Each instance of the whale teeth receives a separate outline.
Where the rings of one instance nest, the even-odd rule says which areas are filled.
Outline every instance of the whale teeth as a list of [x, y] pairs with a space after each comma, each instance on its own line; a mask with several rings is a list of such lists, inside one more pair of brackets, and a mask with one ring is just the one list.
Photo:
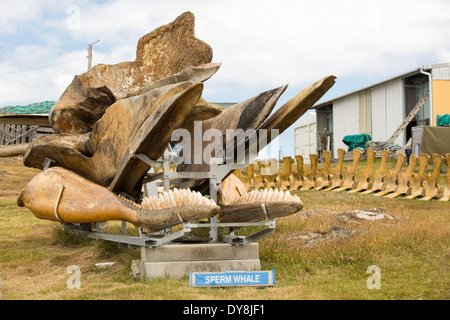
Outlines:
[[187, 205], [196, 205], [217, 206], [214, 200], [206, 198], [199, 192], [192, 191], [188, 189], [175, 189], [173, 190], [169, 190], [169, 192], [164, 192], [157, 195], [158, 196], [145, 197], [142, 202], [142, 207], [155, 210], [159, 209], [177, 207]]
[[301, 202], [301, 199], [296, 195], [291, 195], [289, 190], [284, 191], [276, 189], [275, 190], [271, 189], [266, 189], [264, 190], [253, 190], [247, 193], [242, 196], [235, 199], [231, 204], [246, 204], [250, 203], [273, 202], [280, 202], [284, 201], [297, 202]]
[[131, 200], [120, 194], [117, 195], [117, 196], [119, 200], [123, 202], [138, 208], [141, 208], [141, 205]]

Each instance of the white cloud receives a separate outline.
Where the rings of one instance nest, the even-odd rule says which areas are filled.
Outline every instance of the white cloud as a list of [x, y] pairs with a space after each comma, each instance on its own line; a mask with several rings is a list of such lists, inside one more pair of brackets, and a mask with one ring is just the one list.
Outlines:
[[[235, 102], [237, 98], [250, 97], [262, 91], [288, 83], [292, 89], [300, 89], [329, 74], [338, 76], [338, 81], [357, 76], [383, 78], [425, 64], [450, 61], [450, 43], [446, 40], [450, 30], [450, 2], [445, 0], [433, 0], [425, 2], [418, 0], [381, 0], [369, 3], [355, 0], [336, 1], [328, 0], [306, 1], [241, 1], [172, 0], [162, 1], [116, 0], [103, 2], [83, 1], [41, 1], [28, 2], [26, 6], [14, 5], [11, 10], [0, 13], [0, 26], [6, 35], [16, 35], [16, 45], [8, 51], [21, 66], [31, 67], [59, 61], [67, 61], [72, 54], [85, 55], [88, 43], [100, 40], [94, 47], [93, 63], [117, 63], [134, 59], [138, 38], [160, 26], [172, 22], [181, 12], [192, 11], [196, 17], [196, 36], [209, 44], [214, 50], [214, 61], [223, 63], [221, 70], [206, 84], [205, 91], [209, 96]], [[51, 96], [58, 97], [76, 73], [84, 72], [86, 68], [85, 61], [76, 64], [70, 64], [60, 68], [46, 69], [32, 75]], [[23, 92], [30, 81], [15, 74], [13, 82], [10, 77], [0, 76], [0, 87], [10, 87], [15, 83]], [[16, 91], [0, 89], [0, 106], [17, 98]], [[21, 33], [28, 25], [33, 27], [32, 33], [37, 35], [40, 44], [30, 44]], [[0, 74], [14, 69], [10, 62], [0, 53]], [[79, 13], [79, 28], [70, 28], [70, 18]], [[79, 6], [79, 12], [67, 11], [70, 5]], [[32, 101], [40, 99], [38, 93]], [[22, 36], [25, 42], [18, 43]], [[43, 77], [52, 77], [50, 81]]]

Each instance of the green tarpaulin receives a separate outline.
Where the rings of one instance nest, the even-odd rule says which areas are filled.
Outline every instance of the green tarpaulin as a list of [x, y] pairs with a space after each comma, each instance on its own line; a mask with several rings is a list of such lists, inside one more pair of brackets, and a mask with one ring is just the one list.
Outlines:
[[356, 134], [354, 135], [348, 135], [344, 137], [342, 141], [349, 147], [348, 150], [349, 152], [356, 148], [360, 148], [365, 149], [365, 147], [367, 142], [372, 140], [371, 136], [367, 134]]
[[437, 115], [437, 126], [441, 126], [450, 125], [450, 114], [446, 114], [442, 115]]
[[0, 107], [0, 114], [16, 115], [31, 114], [49, 114], [49, 113], [51, 109], [56, 103], [55, 101], [43, 101], [45, 102], [35, 103], [23, 106], [17, 105], [19, 106], [12, 106]]

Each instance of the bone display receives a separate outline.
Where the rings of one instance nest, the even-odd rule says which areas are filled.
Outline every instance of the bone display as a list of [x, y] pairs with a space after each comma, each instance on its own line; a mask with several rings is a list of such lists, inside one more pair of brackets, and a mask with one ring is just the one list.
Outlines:
[[[39, 218], [68, 223], [88, 223], [115, 220], [126, 221], [151, 231], [158, 231], [184, 222], [200, 220], [217, 216], [220, 221], [258, 221], [291, 215], [301, 210], [303, 205], [297, 196], [292, 196], [287, 189], [296, 176], [287, 167], [283, 177], [279, 178], [273, 173], [260, 180], [264, 188], [278, 187], [284, 190], [248, 190], [229, 168], [221, 182], [217, 204], [209, 198], [209, 187], [205, 180], [187, 180], [170, 184], [174, 189], [154, 197], [142, 197], [143, 183], [150, 169], [161, 159], [169, 144], [178, 142], [173, 140], [173, 133], [178, 129], [183, 129], [195, 139], [196, 123], [201, 123], [202, 130], [214, 129], [221, 134], [226, 147], [232, 147], [235, 162], [243, 161], [255, 150], [264, 147], [264, 142], [247, 136], [240, 140], [228, 135], [228, 130], [267, 130], [266, 145], [276, 138], [270, 130], [277, 130], [281, 134], [319, 100], [335, 83], [335, 76], [327, 76], [309, 86], [275, 111], [275, 105], [288, 85], [265, 91], [245, 101], [226, 108], [207, 101], [202, 97], [205, 82], [219, 70], [221, 63], [212, 63], [212, 48], [195, 37], [194, 28], [195, 17], [188, 11], [172, 22], [145, 35], [138, 41], [135, 61], [109, 65], [101, 64], [74, 78], [50, 112], [50, 124], [57, 134], [39, 137], [27, 145], [3, 151], [4, 156], [22, 154], [24, 165], [44, 170], [23, 189], [18, 199], [18, 205], [27, 207]], [[199, 149], [191, 155], [201, 158], [200, 164], [185, 157], [177, 167], [178, 172], [209, 172], [211, 159], [226, 156], [209, 150], [211, 146], [201, 138], [200, 149], [192, 139], [188, 146]], [[244, 142], [243, 152], [235, 152], [240, 142]], [[187, 156], [187, 148], [183, 148], [183, 156]], [[52, 167], [47, 167], [50, 158]]]

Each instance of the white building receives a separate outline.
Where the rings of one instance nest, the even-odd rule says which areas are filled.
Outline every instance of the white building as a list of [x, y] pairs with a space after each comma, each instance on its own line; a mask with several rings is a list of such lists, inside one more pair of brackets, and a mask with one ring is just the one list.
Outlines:
[[294, 130], [294, 154], [303, 156], [304, 162], [310, 162], [310, 154], [314, 154], [317, 153], [316, 115], [316, 112], [308, 112], [300, 118]]
[[[369, 134], [373, 141], [387, 141], [418, 102], [429, 91], [431, 96], [403, 133], [394, 141], [402, 146], [411, 138], [411, 128], [415, 126], [428, 125], [436, 125], [436, 119], [438, 114], [450, 114], [450, 62], [419, 67], [399, 75], [321, 103], [314, 106], [316, 113], [316, 123], [315, 132], [309, 132], [307, 136], [314, 136], [317, 142], [317, 133], [325, 128], [331, 133], [331, 149], [333, 157], [337, 157], [337, 148], [348, 148], [342, 141], [344, 136], [354, 134]], [[312, 143], [309, 139], [297, 138], [295, 147], [296, 153], [301, 154], [310, 147]]]

